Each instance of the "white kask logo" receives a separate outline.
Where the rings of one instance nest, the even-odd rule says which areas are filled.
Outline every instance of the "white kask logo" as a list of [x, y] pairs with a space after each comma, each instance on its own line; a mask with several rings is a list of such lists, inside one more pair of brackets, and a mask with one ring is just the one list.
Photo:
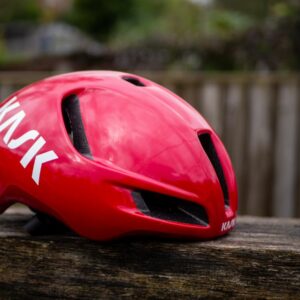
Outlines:
[[222, 233], [224, 231], [226, 231], [233, 228], [236, 224], [236, 218], [234, 218], [230, 220], [222, 223], [221, 228]]
[[16, 109], [20, 107], [20, 103], [17, 101], [17, 97], [13, 97], [13, 98], [6, 102], [0, 109], [0, 133], [6, 129], [7, 130], [3, 138], [4, 143], [6, 144], [9, 149], [16, 149], [22, 145], [26, 142], [30, 140], [35, 141], [24, 155], [20, 161], [21, 164], [25, 169], [34, 158], [34, 162], [32, 174], [32, 178], [37, 185], [39, 185], [40, 177], [43, 164], [47, 163], [54, 160], [58, 159], [57, 155], [53, 150], [42, 153], [40, 151], [46, 143], [45, 139], [43, 138], [37, 130], [30, 130], [27, 132], [16, 138], [12, 138], [15, 131], [26, 116], [25, 112], [21, 110], [17, 112], [12, 116], [8, 119], [3, 122], [2, 123], [3, 119], [7, 113]]

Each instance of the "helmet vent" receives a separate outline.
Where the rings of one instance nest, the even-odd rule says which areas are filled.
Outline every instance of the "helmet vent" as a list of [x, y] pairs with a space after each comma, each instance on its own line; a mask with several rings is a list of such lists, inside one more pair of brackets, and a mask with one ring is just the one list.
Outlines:
[[225, 206], [229, 206], [229, 198], [228, 189], [223, 170], [221, 163], [214, 145], [211, 139], [211, 138], [210, 134], [206, 133], [198, 136], [200, 142], [210, 161], [215, 171], [222, 189], [224, 200], [224, 202]]
[[72, 143], [74, 147], [79, 153], [90, 158], [92, 157], [91, 153], [85, 132], [81, 116], [80, 107], [80, 103], [77, 95], [71, 95], [63, 100], [62, 105], [62, 111], [65, 127]]
[[122, 79], [136, 86], [143, 87], [145, 86], [145, 84], [139, 80], [140, 79], [133, 77], [125, 76], [121, 78], [124, 78]]
[[132, 195], [137, 207], [141, 212], [154, 218], [177, 222], [198, 225], [204, 226], [208, 226], [208, 222], [209, 223], [207, 214], [205, 210], [202, 206], [197, 203], [157, 193], [145, 191], [133, 191]]

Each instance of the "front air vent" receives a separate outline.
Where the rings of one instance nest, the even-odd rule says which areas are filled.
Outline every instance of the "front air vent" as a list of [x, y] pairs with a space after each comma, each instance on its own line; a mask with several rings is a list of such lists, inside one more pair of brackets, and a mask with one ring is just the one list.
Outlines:
[[154, 218], [177, 222], [198, 225], [204, 226], [208, 226], [209, 222], [207, 214], [205, 210], [202, 206], [197, 203], [157, 193], [145, 191], [133, 191], [132, 195], [137, 207], [141, 212]]
[[135, 77], [125, 76], [121, 78], [125, 79], [124, 80], [136, 86], [143, 87], [146, 85], [137, 78]]
[[200, 142], [210, 161], [215, 171], [222, 189], [224, 200], [224, 202], [225, 206], [229, 206], [229, 196], [228, 189], [224, 174], [221, 163], [218, 156], [217, 152], [211, 139], [211, 138], [210, 134], [206, 133], [205, 134], [201, 134], [198, 136]]
[[92, 157], [91, 153], [85, 132], [81, 116], [80, 107], [80, 103], [77, 95], [71, 95], [63, 100], [62, 105], [62, 111], [65, 127], [72, 143], [74, 147], [79, 153], [90, 158]]

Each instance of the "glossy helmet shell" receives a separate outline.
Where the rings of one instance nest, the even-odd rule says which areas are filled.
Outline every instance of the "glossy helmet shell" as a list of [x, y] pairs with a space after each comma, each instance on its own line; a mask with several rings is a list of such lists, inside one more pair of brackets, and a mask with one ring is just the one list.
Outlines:
[[237, 190], [234, 172], [228, 156], [219, 138], [199, 113], [183, 100], [165, 88], [144, 78], [127, 73], [104, 71], [90, 71], [71, 73], [49, 78], [33, 84], [17, 92], [0, 105], [0, 211], [2, 212], [13, 203], [20, 202], [39, 212], [49, 215], [60, 221], [80, 235], [95, 240], [106, 240], [125, 235], [146, 234], [183, 238], [211, 238], [225, 234], [234, 227], [237, 207]]

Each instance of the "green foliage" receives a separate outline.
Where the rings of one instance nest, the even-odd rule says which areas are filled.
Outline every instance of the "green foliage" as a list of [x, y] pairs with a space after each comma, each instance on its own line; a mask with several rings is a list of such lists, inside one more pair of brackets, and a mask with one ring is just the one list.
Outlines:
[[300, 3], [298, 0], [253, 0], [249, 1], [233, 0], [214, 0], [214, 6], [216, 9], [220, 8], [232, 11], [233, 12], [237, 12], [245, 16], [247, 16], [259, 23], [267, 21], [274, 17], [283, 17], [290, 16], [294, 15], [299, 7]]
[[120, 46], [121, 45], [125, 46], [151, 39], [162, 39], [166, 41], [176, 41], [177, 44], [196, 43], [206, 38], [220, 39], [231, 37], [232, 35], [248, 29], [253, 23], [251, 18], [240, 13], [223, 9], [216, 9], [213, 7], [206, 7], [184, 0], [176, 0], [160, 1], [157, 0], [153, 1], [136, 1], [135, 11], [135, 17], [130, 19], [126, 19], [119, 23], [114, 32], [111, 39], [114, 45]]
[[70, 23], [97, 39], [108, 44], [116, 51], [117, 55], [127, 53], [134, 56], [133, 62], [139, 60], [144, 63], [148, 58], [150, 62], [145, 68], [151, 68], [158, 56], [162, 62], [156, 65], [176, 69], [187, 69], [226, 70], [241, 69], [250, 70], [260, 65], [267, 66], [270, 70], [281, 69], [300, 69], [300, 61], [299, 57], [300, 47], [299, 33], [300, 23], [300, 2], [296, 0], [253, 0], [249, 1], [233, 0], [208, 0], [204, 1], [186, 0], [74, 0], [73, 8], [64, 17], [54, 11], [42, 9], [38, 0], [0, 0], [0, 63], [12, 59], [1, 41], [1, 29], [3, 24], [16, 21], [47, 22], [61, 19]]
[[230, 37], [235, 34], [243, 32], [251, 27], [254, 23], [252, 19], [239, 13], [227, 10], [222, 10], [213, 10], [209, 13], [209, 17], [207, 19], [207, 35], [212, 36], [218, 36], [221, 38], [225, 38]]
[[286, 17], [292, 17], [296, 15], [299, 12], [296, 7], [293, 6], [283, 2], [280, 2], [275, 4], [271, 7], [271, 11], [273, 16], [281, 18]]
[[132, 16], [133, 6], [134, 0], [128, 0], [124, 1], [116, 0], [101, 1], [89, 0], [75, 0], [73, 10], [66, 16], [66, 20], [70, 23], [82, 29], [87, 32], [91, 35], [99, 39], [103, 40], [107, 39], [114, 30], [117, 24], [123, 20]]
[[[110, 41], [117, 46], [123, 46], [125, 47], [132, 44], [159, 37], [170, 41], [174, 36], [183, 35], [185, 34], [184, 25], [192, 19], [192, 15], [189, 13], [189, 19], [182, 22], [182, 14], [178, 14], [177, 5], [182, 0], [175, 0], [163, 1], [159, 0], [147, 1], [142, 1], [134, 0], [133, 17], [124, 19], [116, 25], [116, 29], [112, 34]], [[180, 9], [186, 10], [186, 6]]]
[[38, 21], [40, 17], [41, 13], [40, 9], [36, 0], [1, 0], [0, 3], [0, 23], [6, 23], [14, 21]]
[[7, 55], [3, 39], [0, 35], [0, 65], [4, 63], [6, 61], [6, 57]]
[[278, 0], [253, 0], [249, 1], [233, 0], [214, 0], [215, 7], [220, 8], [221, 8], [239, 13], [250, 17], [258, 21], [261, 21], [265, 19], [269, 16], [270, 8], [273, 4], [279, 2]]

